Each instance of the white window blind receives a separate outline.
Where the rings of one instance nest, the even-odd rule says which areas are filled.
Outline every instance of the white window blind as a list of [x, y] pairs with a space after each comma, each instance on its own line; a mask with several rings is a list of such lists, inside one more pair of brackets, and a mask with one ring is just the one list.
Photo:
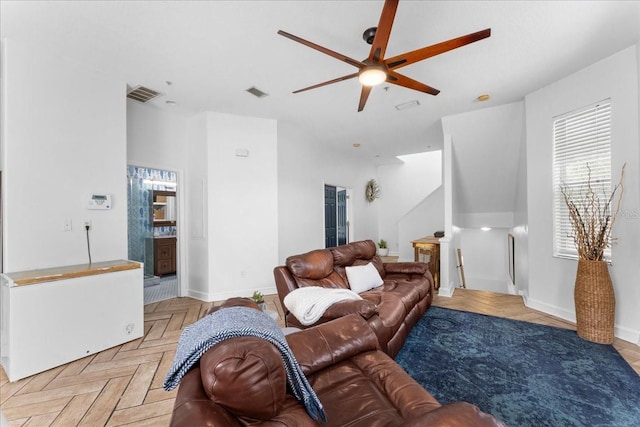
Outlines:
[[[606, 195], [611, 192], [611, 111], [610, 100], [608, 99], [591, 106], [556, 117], [553, 124], [554, 157], [553, 162], [553, 181], [554, 189], [553, 212], [554, 234], [554, 256], [561, 257], [578, 258], [573, 238], [572, 227], [565, 201], [559, 188], [564, 187], [571, 194], [579, 194], [587, 188], [589, 168], [591, 172], [591, 186], [597, 194]], [[611, 252], [609, 248], [605, 251], [605, 259], [611, 259]]]

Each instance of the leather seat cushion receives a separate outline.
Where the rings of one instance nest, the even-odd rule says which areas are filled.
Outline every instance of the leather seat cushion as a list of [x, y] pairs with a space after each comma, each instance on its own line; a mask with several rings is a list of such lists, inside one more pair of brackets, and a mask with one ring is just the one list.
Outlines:
[[382, 291], [383, 286], [361, 294], [362, 298], [372, 302], [378, 301], [377, 306], [379, 316], [383, 325], [395, 332], [400, 326], [408, 313], [408, 310], [401, 296], [395, 293]]
[[407, 309], [407, 311], [411, 310], [417, 303], [427, 295], [428, 289], [424, 281], [419, 281], [409, 282], [405, 281], [385, 280], [383, 287], [383, 292], [387, 292], [397, 296], [403, 303]]
[[[310, 382], [323, 404], [327, 413], [328, 425], [333, 426], [383, 427], [403, 426], [407, 420], [428, 412], [441, 405], [428, 392], [412, 379], [391, 359], [381, 352], [368, 351], [325, 369], [321, 375], [313, 375], [308, 378]], [[355, 420], [354, 414], [359, 414]]]
[[200, 359], [200, 369], [202, 385], [208, 398], [214, 402], [224, 407], [236, 416], [243, 416], [265, 420], [273, 418], [281, 409], [285, 400], [287, 380], [285, 370], [281, 356], [276, 347], [267, 341], [256, 337], [249, 336], [229, 339], [209, 349]]

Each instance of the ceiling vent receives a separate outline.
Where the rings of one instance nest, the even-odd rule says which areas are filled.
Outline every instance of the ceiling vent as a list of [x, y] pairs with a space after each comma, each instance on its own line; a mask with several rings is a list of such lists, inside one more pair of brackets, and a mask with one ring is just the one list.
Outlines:
[[398, 110], [404, 110], [420, 106], [420, 104], [418, 100], [413, 100], [415, 101], [412, 101], [397, 105], [394, 107]]
[[141, 103], [146, 103], [155, 98], [162, 95], [161, 93], [143, 86], [137, 86], [127, 92], [127, 98], [134, 100]]
[[268, 96], [268, 94], [260, 90], [253, 86], [248, 89], [246, 89], [246, 91], [259, 98], [262, 98]]

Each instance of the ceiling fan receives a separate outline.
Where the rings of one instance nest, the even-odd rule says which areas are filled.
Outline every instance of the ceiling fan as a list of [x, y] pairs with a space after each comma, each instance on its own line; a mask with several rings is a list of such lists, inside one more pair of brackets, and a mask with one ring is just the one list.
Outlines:
[[281, 30], [277, 33], [283, 36], [319, 51], [358, 68], [357, 72], [298, 90], [292, 93], [297, 93], [324, 86], [357, 77], [362, 85], [361, 95], [358, 108], [358, 112], [363, 110], [373, 86], [385, 82], [437, 96], [439, 90], [400, 74], [396, 70], [400, 68], [483, 39], [489, 37], [491, 33], [490, 28], [402, 54], [388, 58], [384, 57], [399, 0], [385, 0], [378, 26], [367, 29], [362, 36], [371, 46], [369, 57], [361, 61], [354, 59]]

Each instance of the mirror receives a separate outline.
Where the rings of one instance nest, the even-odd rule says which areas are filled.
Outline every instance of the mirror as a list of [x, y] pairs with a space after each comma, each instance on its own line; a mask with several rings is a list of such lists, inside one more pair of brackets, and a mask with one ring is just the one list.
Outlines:
[[171, 226], [176, 224], [176, 193], [168, 191], [153, 191], [153, 218], [154, 226]]

